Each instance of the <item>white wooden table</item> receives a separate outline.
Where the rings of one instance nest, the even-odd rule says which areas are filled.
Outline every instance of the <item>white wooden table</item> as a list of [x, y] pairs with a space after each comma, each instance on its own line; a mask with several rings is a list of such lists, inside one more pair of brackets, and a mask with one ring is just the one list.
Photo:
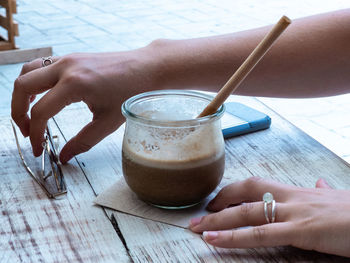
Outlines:
[[[259, 262], [332, 261], [341, 262], [346, 260], [339, 257], [288, 247], [249, 249], [219, 249], [206, 244], [199, 235], [194, 234], [188, 230], [106, 209], [93, 205], [95, 197], [122, 176], [121, 161], [121, 150], [122, 132], [117, 131], [88, 152], [79, 156], [63, 167], [65, 178], [68, 188], [68, 194], [60, 200], [50, 200], [34, 182], [26, 172], [21, 163], [12, 132], [9, 117], [0, 117], [0, 262]], [[290, 184], [313, 187], [318, 177], [323, 177], [335, 188], [350, 188], [350, 167], [338, 157], [255, 99], [234, 96], [233, 100], [242, 102], [266, 113], [272, 118], [272, 127], [267, 130], [226, 140], [226, 169], [224, 177], [224, 184], [254, 176], [269, 177]], [[67, 109], [59, 114], [51, 125], [53, 131], [68, 139], [90, 120], [91, 115], [87, 109], [78, 105]], [[30, 147], [25, 147], [26, 156], [30, 157]]]

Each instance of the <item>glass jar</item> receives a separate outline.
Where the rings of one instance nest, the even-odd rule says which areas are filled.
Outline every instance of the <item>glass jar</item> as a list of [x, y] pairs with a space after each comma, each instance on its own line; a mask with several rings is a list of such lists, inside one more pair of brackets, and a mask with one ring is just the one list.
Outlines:
[[135, 96], [124, 102], [122, 106], [122, 112], [126, 119], [126, 124], [122, 149], [122, 163], [124, 178], [131, 189], [141, 200], [158, 207], [171, 209], [186, 208], [197, 204], [209, 195], [217, 186], [220, 182], [224, 173], [225, 159], [224, 141], [222, 132], [220, 119], [225, 111], [222, 105], [217, 112], [208, 116], [196, 118], [212, 99], [212, 97], [203, 93], [193, 91], [171, 90], [162, 90], [143, 93]]

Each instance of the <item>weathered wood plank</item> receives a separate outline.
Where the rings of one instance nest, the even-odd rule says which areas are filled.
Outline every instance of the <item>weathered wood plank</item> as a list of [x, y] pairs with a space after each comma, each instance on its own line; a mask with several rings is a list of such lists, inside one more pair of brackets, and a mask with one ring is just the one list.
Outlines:
[[132, 257], [135, 262], [158, 262], [162, 263], [169, 262], [247, 262], [329, 262], [348, 262], [348, 259], [324, 254], [311, 251], [306, 251], [290, 247], [263, 248], [255, 249], [225, 249], [215, 248], [197, 239], [198, 235], [192, 233], [191, 231], [164, 224], [129, 216], [121, 213], [116, 213], [116, 217], [119, 223], [119, 227], [122, 232], [128, 234], [124, 236]]
[[221, 262], [218, 253], [210, 251], [207, 244], [201, 240], [199, 236], [186, 229], [176, 227], [139, 218], [121, 213], [113, 213], [118, 223], [121, 232], [124, 233], [124, 237], [132, 257], [135, 262]]
[[[0, 16], [0, 26], [8, 30], [9, 29], [8, 20], [7, 18], [1, 15]], [[19, 36], [18, 23], [15, 21], [13, 21], [13, 28], [12, 28], [14, 32], [15, 37], [16, 36]]]
[[11, 2], [12, 8], [11, 8], [13, 13], [16, 14], [17, 14], [17, 5], [16, 0], [12, 0]]
[[132, 192], [123, 178], [120, 178], [116, 183], [103, 192], [96, 198], [95, 203], [99, 205], [130, 214], [155, 221], [161, 222], [180, 227], [187, 228], [191, 218], [203, 216], [208, 214], [205, 208], [209, 201], [214, 198], [216, 193], [213, 193], [197, 206], [182, 210], [169, 210], [161, 209], [151, 206], [144, 202], [140, 201], [136, 194]]
[[[7, 50], [12, 48], [12, 44], [10, 42], [2, 40], [1, 35], [0, 36], [0, 51], [3, 52], [3, 50]], [[1, 62], [0, 64], [2, 64]]]
[[[106, 209], [107, 214], [111, 217], [113, 213], [117, 221], [118, 226], [124, 238], [129, 249], [129, 253], [133, 259], [137, 262], [217, 262], [215, 252], [210, 250], [205, 242], [197, 235], [193, 234], [189, 231], [182, 228], [172, 226], [165, 224], [143, 219]], [[90, 151], [81, 155], [76, 158], [79, 162], [83, 170], [94, 189], [97, 194], [102, 192], [105, 188], [115, 182], [117, 179], [122, 177], [121, 160], [121, 147], [123, 131], [121, 128], [120, 130], [108, 137]], [[66, 139], [71, 137], [91, 119], [91, 115], [86, 107], [74, 105], [68, 109], [61, 112], [55, 119]], [[158, 244], [150, 241], [149, 237], [159, 232], [159, 236], [163, 236], [163, 241]], [[71, 116], [80, 116], [73, 122]], [[171, 238], [175, 236], [179, 239], [175, 241]], [[135, 245], [134, 240], [142, 240]], [[205, 261], [201, 254], [206, 255]], [[137, 234], [134, 229], [138, 229]], [[183, 261], [176, 258], [180, 257]]]
[[5, 7], [3, 8], [8, 8], [9, 2], [9, 0], [0, 0], [0, 6]]
[[11, 9], [13, 13], [17, 13], [17, 7], [16, 0], [0, 0], [0, 6], [1, 6], [7, 9], [11, 4]]
[[37, 58], [51, 56], [52, 54], [52, 47], [43, 47], [39, 48], [27, 49], [23, 49], [9, 50], [0, 52], [0, 65], [3, 64], [19, 63], [26, 62], [30, 61]]
[[[239, 180], [245, 179], [253, 175], [271, 178], [290, 184], [313, 187], [318, 177], [326, 178], [329, 183], [337, 188], [350, 188], [349, 166], [330, 151], [253, 98], [233, 97], [232, 100], [247, 104], [270, 115], [272, 119], [272, 127], [267, 130], [230, 139], [226, 141], [226, 159], [227, 163], [224, 178], [220, 186]], [[162, 242], [157, 249], [163, 251], [170, 251], [164, 259], [164, 263], [175, 261], [179, 253], [183, 253], [187, 255], [189, 250], [197, 254], [192, 257], [201, 260], [205, 256], [207, 261], [240, 261], [259, 262], [262, 258], [283, 262], [310, 260], [324, 258], [331, 260], [339, 258], [317, 253], [311, 253], [292, 248], [275, 248], [260, 250], [222, 250], [206, 247], [199, 238], [191, 235], [184, 234], [184, 230], [159, 223], [130, 217], [117, 212], [115, 213], [119, 226], [134, 259], [141, 261], [151, 255], [157, 257], [149, 243], [148, 235], [159, 235], [163, 236]], [[90, 151], [79, 156], [77, 158], [83, 170], [97, 194], [104, 190], [122, 176], [121, 161], [121, 145], [122, 137], [119, 130], [108, 137]], [[74, 135], [87, 123], [91, 120], [91, 115], [86, 108], [76, 107], [59, 114], [56, 118], [58, 124], [63, 133], [68, 139]], [[177, 235], [181, 236], [177, 250], [168, 250], [174, 246], [173, 238]], [[135, 228], [139, 230], [137, 238], [131, 234]], [[79, 118], [71, 118], [71, 116], [79, 116]], [[202, 248], [195, 252], [198, 246]], [[157, 258], [151, 260], [157, 261]]]
[[[23, 166], [19, 157], [9, 117], [0, 117], [0, 179], [0, 262], [130, 262], [130, 258], [122, 243], [119, 239], [110, 221], [101, 208], [95, 206], [91, 203], [95, 196], [88, 182], [78, 166], [75, 163], [62, 167], [68, 187], [68, 194], [58, 200], [50, 200], [42, 190], [27, 173]], [[31, 150], [28, 140], [21, 139], [21, 145], [27, 161], [34, 170], [38, 166], [38, 160], [32, 157]]]

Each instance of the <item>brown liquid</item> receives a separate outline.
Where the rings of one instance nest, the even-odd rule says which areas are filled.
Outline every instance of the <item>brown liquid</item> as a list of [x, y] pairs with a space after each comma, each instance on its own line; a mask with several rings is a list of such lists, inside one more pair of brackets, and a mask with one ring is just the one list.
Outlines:
[[[192, 205], [198, 203], [210, 194], [217, 186], [221, 181], [225, 165], [225, 156], [223, 151], [221, 156], [212, 161], [202, 162], [202, 165], [189, 167], [190, 161], [176, 162], [168, 162], [164, 168], [164, 161], [160, 161], [160, 168], [154, 165], [150, 166], [138, 163], [133, 160], [123, 150], [122, 155], [123, 172], [127, 183], [132, 190], [137, 194], [139, 198], [149, 203], [160, 206], [173, 207], [179, 207]], [[180, 167], [187, 167], [182, 169]]]

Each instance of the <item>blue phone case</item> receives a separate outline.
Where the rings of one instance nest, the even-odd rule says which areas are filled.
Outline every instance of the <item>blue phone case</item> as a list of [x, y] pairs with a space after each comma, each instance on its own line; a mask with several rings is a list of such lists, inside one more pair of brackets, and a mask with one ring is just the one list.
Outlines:
[[271, 124], [271, 118], [267, 115], [259, 111], [249, 107], [243, 104], [235, 102], [229, 102], [225, 104], [226, 110], [226, 114], [230, 114], [241, 119], [244, 123], [233, 124], [226, 128], [223, 128], [222, 131], [225, 139], [231, 137], [249, 133], [269, 128]]

